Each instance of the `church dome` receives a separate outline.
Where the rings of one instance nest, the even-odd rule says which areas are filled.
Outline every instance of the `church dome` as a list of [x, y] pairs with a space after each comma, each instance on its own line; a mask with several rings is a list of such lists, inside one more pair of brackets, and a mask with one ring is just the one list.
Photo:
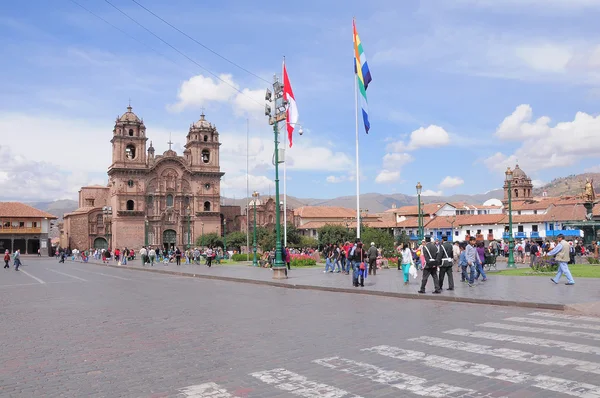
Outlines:
[[120, 122], [138, 123], [142, 123], [140, 119], [136, 114], [132, 112], [132, 107], [129, 105], [127, 108], [127, 112], [124, 113], [119, 119]]
[[528, 180], [529, 178], [522, 169], [521, 170], [518, 164], [517, 164], [514, 169], [513, 172], [513, 179], [518, 179], [516, 178], [523, 180]]
[[208, 128], [213, 128], [212, 124], [205, 119], [205, 117], [204, 113], [202, 113], [200, 118], [197, 122], [193, 124], [193, 127], [198, 128], [205, 128], [210, 129]]

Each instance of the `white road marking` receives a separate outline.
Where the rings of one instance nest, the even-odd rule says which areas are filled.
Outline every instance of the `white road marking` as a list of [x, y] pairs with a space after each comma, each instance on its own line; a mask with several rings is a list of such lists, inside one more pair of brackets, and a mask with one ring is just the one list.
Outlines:
[[24, 284], [18, 284], [4, 285], [0, 285], [0, 288], [11, 287], [27, 286], [31, 286], [35, 285], [36, 286], [40, 284], [38, 283], [28, 283]]
[[524, 384], [550, 391], [563, 393], [578, 397], [589, 397], [600, 396], [600, 387], [596, 385], [581, 383], [570, 380], [539, 375], [532, 375], [528, 373], [515, 370], [502, 368], [496, 369], [484, 364], [474, 363], [436, 355], [429, 355], [423, 352], [402, 349], [395, 347], [382, 345], [361, 350], [379, 354], [388, 357], [410, 362], [420, 362], [429, 367], [441, 369], [454, 372], [504, 381], [516, 384]]
[[598, 363], [570, 358], [557, 356], [540, 355], [524, 351], [505, 348], [494, 348], [490, 346], [427, 336], [409, 339], [408, 340], [432, 346], [445, 348], [506, 359], [549, 366], [569, 366], [579, 371], [597, 374], [600, 374], [600, 364]]
[[571, 320], [583, 321], [594, 322], [600, 322], [600, 317], [595, 317], [583, 316], [564, 314], [554, 313], [538, 312], [534, 312], [529, 314], [531, 316], [537, 316], [553, 318]]
[[182, 395], [189, 398], [230, 398], [234, 397], [219, 385], [215, 383], [211, 382], [197, 385], [189, 386], [179, 390]]
[[46, 284], [46, 282], [45, 282], [39, 278], [29, 273], [28, 272], [21, 269], [19, 271], [35, 280], [41, 284]]
[[394, 371], [386, 370], [373, 365], [339, 357], [331, 357], [311, 361], [320, 365], [356, 376], [367, 378], [377, 383], [389, 385], [395, 388], [415, 394], [415, 395], [440, 398], [445, 397], [470, 397], [478, 394], [475, 390], [444, 384], [443, 383], [426, 386], [426, 384], [430, 382], [426, 379]]
[[128, 281], [133, 280], [131, 279], [122, 277], [114, 275], [107, 274], [98, 272], [96, 272], [75, 268], [72, 270], [76, 270], [81, 272], [99, 275], [105, 276]]
[[267, 371], [256, 372], [250, 375], [267, 384], [272, 385], [279, 389], [290, 393], [296, 395], [307, 398], [363, 398], [352, 394], [344, 390], [325, 384], [312, 381], [303, 376], [285, 369], [280, 368]]
[[551, 340], [532, 337], [520, 336], [476, 331], [472, 331], [465, 329], [455, 329], [447, 331], [443, 333], [468, 337], [481, 338], [491, 340], [506, 342], [510, 342], [527, 345], [532, 345], [540, 347], [557, 348], [567, 351], [600, 355], [600, 347], [586, 345], [569, 342]]
[[72, 275], [55, 270], [54, 269], [46, 268], [48, 270], [56, 273], [59, 274], [69, 277], [86, 282], [87, 282], [87, 280], [79, 277], [77, 276]]
[[572, 331], [557, 329], [545, 328], [541, 328], [517, 325], [513, 325], [490, 322], [487, 322], [476, 326], [484, 327], [515, 331], [527, 332], [545, 334], [549, 334], [560, 335], [570, 337], [576, 336], [577, 337], [587, 338], [600, 341], [600, 334], [590, 333], [591, 332]]
[[544, 319], [526, 318], [520, 317], [511, 317], [503, 319], [506, 321], [518, 322], [523, 323], [529, 323], [538, 325], [551, 326], [557, 326], [574, 328], [585, 329], [600, 331], [600, 325], [592, 325], [576, 323], [557, 321], [550, 320]]

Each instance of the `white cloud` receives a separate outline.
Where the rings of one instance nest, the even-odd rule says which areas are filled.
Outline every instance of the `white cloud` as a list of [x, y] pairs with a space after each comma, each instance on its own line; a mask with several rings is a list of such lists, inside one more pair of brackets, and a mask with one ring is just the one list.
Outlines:
[[524, 61], [526, 65], [532, 69], [545, 72], [560, 73], [565, 72], [573, 56], [573, 51], [566, 46], [550, 43], [545, 44], [516, 47], [516, 54], [520, 59]]
[[[221, 190], [222, 196], [233, 197], [246, 197], [246, 175], [240, 175], [230, 176], [226, 173], [221, 182]], [[248, 180], [249, 192], [251, 193], [257, 191], [261, 194], [270, 190], [274, 191], [274, 181], [265, 176], [259, 175], [249, 175]]]
[[385, 169], [380, 171], [375, 180], [376, 183], [389, 183], [397, 181], [400, 179], [400, 171], [395, 171], [385, 170]]
[[327, 177], [326, 178], [326, 182], [329, 183], [335, 184], [344, 182], [348, 181], [348, 177], [346, 176], [337, 176], [331, 175]]
[[440, 190], [441, 191], [425, 190], [421, 192], [421, 196], [443, 196], [443, 192]]
[[403, 141], [399, 141], [388, 144], [387, 151], [396, 152], [411, 151], [419, 148], [432, 147], [439, 147], [448, 145], [450, 142], [450, 136], [442, 127], [435, 125], [431, 125], [426, 128], [422, 127], [410, 133], [410, 140], [408, 144], [404, 143]]
[[584, 172], [589, 173], [600, 173], [600, 165], [596, 165], [585, 169]]
[[505, 9], [507, 8], [517, 12], [523, 8], [534, 7], [536, 11], [551, 11], [553, 10], [563, 12], [567, 9], [579, 9], [600, 8], [600, 3], [596, 0], [504, 0], [500, 1], [494, 0], [455, 0], [451, 5], [461, 5], [500, 9]]
[[[522, 169], [529, 173], [544, 169], [574, 165], [583, 158], [596, 157], [600, 149], [600, 141], [597, 136], [600, 129], [600, 116], [595, 117], [583, 112], [578, 112], [573, 121], [560, 122], [553, 126], [549, 126], [549, 117], [541, 117], [534, 124], [527, 121], [531, 119], [531, 113], [527, 105], [522, 105], [501, 124], [496, 134], [506, 139], [517, 139], [521, 134], [521, 145], [513, 154], [509, 155], [499, 152], [485, 159], [484, 163], [489, 169], [502, 172], [518, 163]], [[521, 112], [520, 116], [514, 117], [515, 113]], [[513, 117], [510, 123], [506, 120]]]
[[383, 158], [383, 167], [387, 169], [401, 169], [405, 165], [413, 161], [414, 159], [410, 154], [406, 153], [386, 153]]
[[534, 188], [539, 188], [547, 184], [545, 183], [547, 182], [542, 181], [544, 180], [535, 179], [531, 181]]
[[439, 185], [440, 188], [454, 188], [460, 186], [464, 184], [464, 180], [460, 177], [456, 177], [446, 176]]

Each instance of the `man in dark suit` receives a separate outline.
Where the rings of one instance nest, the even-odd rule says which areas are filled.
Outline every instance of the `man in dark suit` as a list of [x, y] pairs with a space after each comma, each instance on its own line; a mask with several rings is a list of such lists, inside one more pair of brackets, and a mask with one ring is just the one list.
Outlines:
[[426, 237], [426, 244], [423, 248], [423, 252], [425, 259], [425, 265], [423, 271], [423, 276], [420, 290], [417, 292], [422, 294], [426, 293], [425, 288], [429, 277], [431, 274], [434, 284], [434, 289], [435, 289], [433, 293], [437, 294], [441, 293], [437, 272], [438, 264], [437, 258], [438, 252], [438, 247], [432, 242], [430, 237]]
[[449, 286], [447, 290], [454, 290], [454, 284], [452, 271], [453, 257], [453, 249], [452, 245], [448, 240], [447, 236], [443, 236], [441, 245], [439, 247], [438, 253], [436, 258], [440, 268], [439, 273], [439, 284], [440, 290], [443, 289], [443, 285], [446, 274], [448, 277], [448, 284]]

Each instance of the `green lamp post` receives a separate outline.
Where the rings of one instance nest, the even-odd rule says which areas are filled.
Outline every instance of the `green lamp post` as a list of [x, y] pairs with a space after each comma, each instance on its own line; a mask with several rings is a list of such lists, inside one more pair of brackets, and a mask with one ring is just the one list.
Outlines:
[[416, 187], [417, 192], [418, 208], [418, 235], [419, 243], [423, 240], [424, 236], [423, 225], [423, 218], [421, 202], [421, 198], [422, 186], [420, 182], [419, 181]]
[[253, 224], [253, 266], [258, 266], [257, 257], [257, 242], [256, 221], [256, 201], [257, 201], [259, 197], [259, 193], [255, 191], [252, 195], [253, 199], [253, 207], [254, 211]]
[[227, 252], [226, 247], [227, 249], [226, 242], [226, 218], [224, 218], [223, 223], [223, 247], [223, 255], [226, 260], [227, 257]]
[[188, 225], [187, 238], [187, 249], [189, 250], [191, 247], [191, 210], [189, 206], [188, 206], [186, 210], [187, 216]]
[[512, 194], [511, 190], [512, 186], [513, 173], [509, 166], [506, 172], [506, 179], [508, 187], [508, 202], [509, 224], [509, 255], [507, 267], [510, 268], [516, 268], [514, 257], [514, 245], [515, 247], [513, 234], [512, 213]]

